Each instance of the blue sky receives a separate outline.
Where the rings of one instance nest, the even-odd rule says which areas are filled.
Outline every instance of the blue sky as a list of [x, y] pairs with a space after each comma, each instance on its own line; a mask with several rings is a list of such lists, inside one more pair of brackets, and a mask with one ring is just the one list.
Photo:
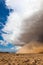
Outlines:
[[[21, 27], [24, 26], [23, 23], [24, 20], [27, 20], [27, 18], [28, 18], [36, 12], [40, 10], [41, 3], [43, 2], [42, 0], [40, 0], [38, 1], [38, 0], [0, 0], [0, 51], [9, 51], [10, 52], [11, 51], [12, 52], [12, 50], [15, 52], [15, 49], [19, 49], [20, 47], [16, 47], [14, 46], [15, 44], [18, 45], [19, 44], [25, 43], [21, 41], [18, 38], [22, 36], [19, 34], [24, 33], [24, 27]], [[29, 24], [30, 27], [32, 25], [32, 22]], [[14, 47], [12, 48], [12, 47]], [[13, 49], [11, 50], [11, 49]], [[30, 24], [31, 24], [31, 25]], [[22, 26], [21, 26], [22, 25]], [[10, 50], [9, 49], [10, 49]]]
[[0, 0], [0, 52], [13, 52], [17, 51], [17, 50], [15, 46], [9, 43], [7, 45], [3, 45], [4, 39], [2, 35], [3, 34], [7, 34], [7, 32], [3, 32], [2, 30], [6, 24], [7, 22], [6, 23], [7, 19], [8, 15], [9, 17], [10, 12], [14, 11], [12, 9], [8, 9], [5, 3], [5, 0]]
[[7, 44], [5, 47], [5, 45], [1, 45], [0, 43], [0, 52], [16, 52], [18, 50], [14, 48], [17, 48], [15, 46], [11, 44]]
[[7, 7], [6, 9], [5, 0], [0, 0], [0, 40], [4, 40], [3, 39], [1, 35], [2, 33], [2, 29], [6, 23], [7, 17], [9, 14], [9, 9]]

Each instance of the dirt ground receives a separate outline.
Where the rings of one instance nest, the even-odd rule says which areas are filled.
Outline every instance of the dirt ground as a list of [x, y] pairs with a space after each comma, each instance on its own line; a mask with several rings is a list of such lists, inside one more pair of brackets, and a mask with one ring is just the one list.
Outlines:
[[0, 65], [43, 65], [43, 54], [42, 53], [40, 54], [20, 54], [8, 53], [0, 53]]

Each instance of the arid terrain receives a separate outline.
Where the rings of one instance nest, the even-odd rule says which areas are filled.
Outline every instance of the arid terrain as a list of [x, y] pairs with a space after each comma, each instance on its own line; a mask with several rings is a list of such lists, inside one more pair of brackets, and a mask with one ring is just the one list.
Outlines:
[[0, 65], [43, 65], [43, 43], [37, 42], [31, 42], [25, 45], [19, 50], [18, 49], [17, 53], [1, 53], [0, 51]]
[[43, 54], [20, 54], [8, 53], [0, 53], [0, 65], [43, 65]]

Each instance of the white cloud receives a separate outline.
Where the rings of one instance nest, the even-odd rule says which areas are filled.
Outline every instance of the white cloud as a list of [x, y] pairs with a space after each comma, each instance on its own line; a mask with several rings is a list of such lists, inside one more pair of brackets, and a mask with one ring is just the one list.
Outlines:
[[9, 43], [8, 42], [4, 40], [5, 41], [1, 40], [0, 39], [0, 44], [5, 46]]
[[18, 50], [22, 47], [18, 46], [14, 46], [16, 47], [13, 47], [10, 49], [13, 50], [16, 48], [16, 50]]
[[29, 17], [36, 12], [39, 11], [42, 3], [42, 0], [6, 0], [6, 4], [8, 8], [12, 8], [13, 10], [12, 14], [11, 12], [10, 15], [8, 17], [6, 26], [4, 27], [3, 31], [9, 32], [13, 32], [10, 34], [2, 34], [5, 40], [9, 41], [10, 43], [12, 40], [15, 45], [14, 40], [16, 43], [20, 43], [20, 41], [18, 39], [18, 38], [20, 35], [20, 34], [24, 32], [25, 31], [23, 31], [21, 26], [23, 25], [23, 20], [24, 20]]
[[[16, 12], [21, 14], [23, 16], [29, 15], [28, 16], [39, 10], [43, 0], [12, 0], [14, 1], [10, 0], [6, 0], [6, 3], [8, 7], [14, 9], [15, 12], [16, 10]], [[40, 3], [41, 3], [41, 4], [40, 5]]]

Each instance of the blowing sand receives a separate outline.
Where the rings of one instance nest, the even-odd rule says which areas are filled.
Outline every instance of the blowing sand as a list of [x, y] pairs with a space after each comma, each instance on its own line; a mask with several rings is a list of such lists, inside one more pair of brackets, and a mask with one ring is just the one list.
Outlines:
[[28, 43], [21, 48], [17, 53], [43, 53], [43, 43], [34, 41], [35, 42], [31, 41], [33, 42]]

